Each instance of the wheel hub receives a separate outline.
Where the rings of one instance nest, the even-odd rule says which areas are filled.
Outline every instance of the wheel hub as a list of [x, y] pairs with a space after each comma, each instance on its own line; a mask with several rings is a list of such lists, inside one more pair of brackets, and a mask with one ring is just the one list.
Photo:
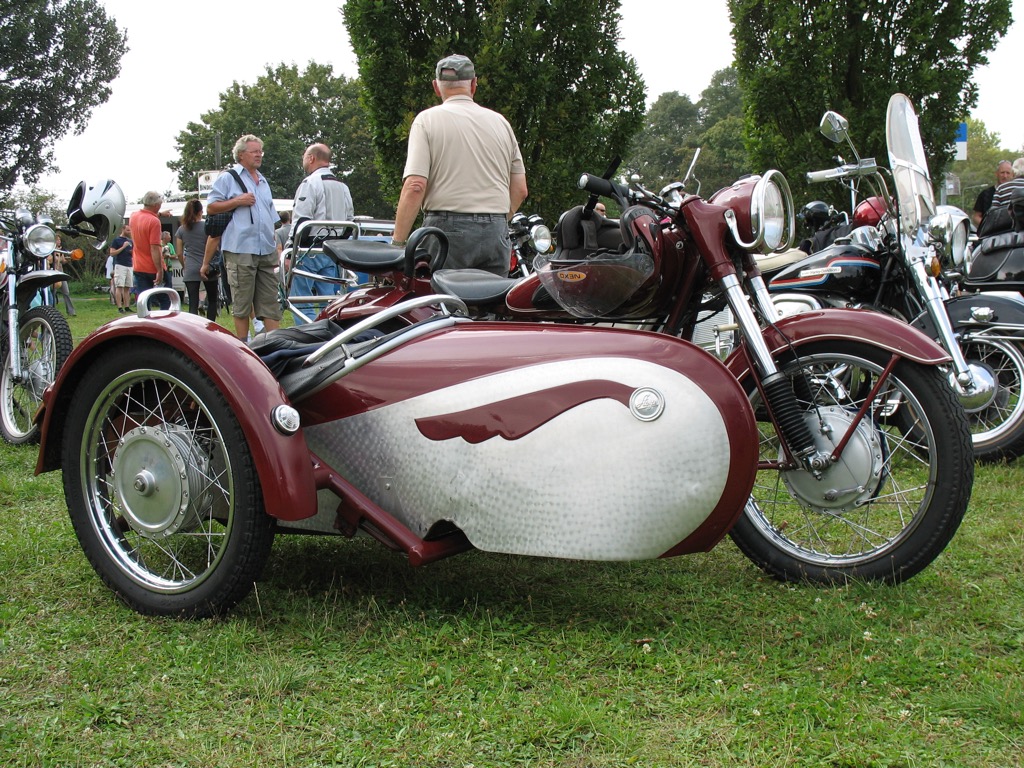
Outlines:
[[114, 490], [127, 524], [143, 537], [158, 539], [196, 528], [200, 522], [199, 512], [208, 484], [209, 459], [186, 429], [177, 425], [163, 424], [159, 427], [140, 426], [123, 435], [113, 456], [111, 477]]
[[989, 366], [977, 361], [969, 361], [968, 365], [973, 383], [972, 387], [968, 391], [956, 382], [955, 374], [951, 372], [950, 381], [954, 388], [962, 405], [967, 413], [977, 413], [989, 407], [993, 402], [999, 390], [997, 375]]
[[[886, 453], [880, 432], [865, 418], [858, 425], [838, 460], [825, 470], [816, 475], [802, 469], [783, 472], [783, 479], [791, 494], [807, 507], [822, 513], [841, 513], [859, 506], [875, 497], [885, 478], [883, 471]], [[835, 405], [809, 411], [804, 417], [819, 451], [831, 455], [854, 421], [855, 415]], [[780, 461], [785, 459], [780, 450]]]

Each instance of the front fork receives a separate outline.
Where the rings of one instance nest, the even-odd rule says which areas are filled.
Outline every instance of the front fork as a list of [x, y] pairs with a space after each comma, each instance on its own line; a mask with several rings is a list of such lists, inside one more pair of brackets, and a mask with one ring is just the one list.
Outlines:
[[[794, 460], [798, 461], [810, 472], [816, 475], [830, 466], [835, 460], [831, 453], [818, 450], [794, 391], [792, 383], [778, 368], [765, 341], [757, 316], [747, 300], [747, 295], [735, 274], [723, 278], [721, 282], [735, 320], [744, 339], [758, 378], [758, 386], [771, 409], [771, 416], [780, 432]], [[775, 318], [775, 312], [762, 277], [753, 279], [754, 294], [758, 309], [766, 318]]]
[[968, 408], [991, 400], [996, 384], [989, 377], [976, 375], [964, 355], [952, 326], [945, 302], [947, 297], [935, 278], [927, 271], [926, 262], [931, 252], [929, 248], [914, 244], [906, 245], [907, 260], [912, 278], [924, 303], [925, 311], [932, 320], [937, 340], [952, 359], [953, 383], [962, 404]]
[[[12, 272], [8, 275], [7, 286], [8, 291], [7, 304], [7, 326], [9, 353], [9, 365], [13, 381], [20, 381], [22, 376], [21, 363], [19, 327], [19, 313], [16, 298], [16, 275]], [[13, 263], [9, 257], [8, 264]]]

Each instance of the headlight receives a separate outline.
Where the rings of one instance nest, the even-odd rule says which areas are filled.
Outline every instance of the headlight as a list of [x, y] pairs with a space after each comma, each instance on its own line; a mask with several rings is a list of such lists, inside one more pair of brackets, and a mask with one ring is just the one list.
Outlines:
[[23, 240], [26, 249], [34, 256], [41, 259], [50, 255], [54, 250], [56, 246], [56, 234], [54, 230], [47, 226], [42, 224], [36, 224], [29, 227], [25, 233]]
[[726, 221], [734, 239], [740, 247], [765, 254], [787, 250], [792, 242], [795, 232], [795, 216], [790, 188], [784, 176], [778, 170], [769, 170], [764, 176], [745, 179], [713, 195], [710, 202], [727, 207]]
[[[752, 224], [755, 228], [759, 226], [763, 229], [764, 247], [769, 251], [775, 252], [786, 240], [786, 206], [780, 187], [774, 183], [767, 183], [765, 187], [764, 195], [759, 201], [756, 196], [752, 201], [752, 216], [754, 220]], [[761, 208], [756, 207], [759, 202]]]
[[965, 262], [968, 250], [969, 226], [969, 220], [966, 214], [960, 209], [953, 206], [939, 206], [938, 211], [929, 221], [929, 232], [933, 241], [941, 248], [944, 264], [957, 268], [961, 267]]
[[532, 227], [530, 231], [530, 239], [532, 247], [539, 253], [544, 254], [550, 251], [552, 244], [552, 237], [550, 229], [545, 224], [537, 224]]

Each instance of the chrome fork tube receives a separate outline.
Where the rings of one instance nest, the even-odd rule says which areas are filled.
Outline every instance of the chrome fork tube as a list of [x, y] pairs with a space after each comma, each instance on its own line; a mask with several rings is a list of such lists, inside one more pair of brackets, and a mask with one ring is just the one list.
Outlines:
[[22, 377], [20, 346], [20, 338], [18, 324], [19, 315], [16, 298], [17, 271], [15, 267], [13, 248], [13, 242], [8, 240], [7, 251], [8, 278], [7, 282], [8, 296], [7, 326], [11, 375], [14, 381], [18, 381]]
[[[833, 463], [829, 454], [818, 450], [804, 416], [804, 409], [798, 401], [791, 382], [777, 368], [766, 343], [758, 320], [737, 277], [733, 273], [720, 281], [742, 335], [751, 353], [764, 397], [771, 408], [774, 420], [792, 455], [809, 471], [816, 474]], [[760, 310], [764, 313], [765, 301], [770, 312], [765, 316], [774, 319], [775, 312], [763, 280], [759, 278], [753, 282], [753, 293]]]
[[747, 295], [744, 291], [736, 275], [729, 274], [720, 281], [736, 322], [753, 356], [754, 362], [762, 378], [777, 374], [778, 370], [765, 341], [758, 321], [747, 299]]
[[943, 294], [936, 280], [927, 273], [925, 264], [926, 248], [915, 245], [906, 245], [908, 263], [912, 277], [924, 302], [925, 307], [937, 330], [939, 343], [951, 357], [957, 384], [967, 390], [974, 388], [974, 377], [955, 336], [945, 304]]

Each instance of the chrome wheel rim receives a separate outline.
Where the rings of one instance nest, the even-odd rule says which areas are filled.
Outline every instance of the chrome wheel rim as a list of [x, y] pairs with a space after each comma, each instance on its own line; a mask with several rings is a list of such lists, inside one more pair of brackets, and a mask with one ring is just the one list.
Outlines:
[[80, 469], [89, 507], [89, 520], [110, 559], [128, 578], [149, 590], [172, 594], [194, 589], [213, 573], [226, 551], [234, 518], [232, 470], [223, 434], [200, 398], [180, 379], [159, 370], [135, 370], [118, 377], [104, 388], [88, 415], [83, 436]]

